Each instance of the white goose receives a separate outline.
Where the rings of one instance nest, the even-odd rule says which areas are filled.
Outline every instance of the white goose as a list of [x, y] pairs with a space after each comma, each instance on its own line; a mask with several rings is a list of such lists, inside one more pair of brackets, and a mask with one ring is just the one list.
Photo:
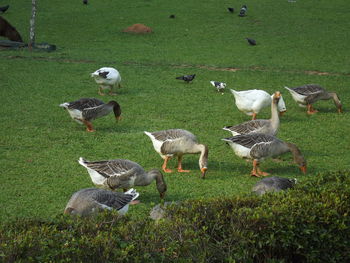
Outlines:
[[294, 158], [294, 162], [298, 164], [302, 172], [306, 174], [306, 161], [305, 159], [296, 145], [291, 143], [285, 142], [271, 135], [262, 134], [258, 133], [252, 133], [250, 134], [233, 136], [233, 137], [222, 139], [228, 143], [238, 157], [252, 159], [253, 161], [253, 169], [251, 173], [252, 176], [260, 177], [261, 175], [266, 176], [270, 174], [261, 171], [259, 167], [260, 162], [267, 158], [277, 156], [287, 152], [291, 152]]
[[173, 172], [167, 168], [167, 164], [170, 158], [174, 156], [178, 156], [178, 164], [177, 168], [178, 172], [189, 172], [189, 170], [182, 170], [182, 159], [184, 154], [191, 154], [200, 153], [199, 165], [202, 175], [203, 180], [207, 171], [208, 153], [208, 147], [203, 144], [199, 144], [195, 135], [190, 132], [186, 130], [180, 129], [170, 129], [154, 132], [149, 132], [145, 131], [145, 134], [151, 138], [154, 148], [160, 155], [164, 160], [162, 167], [163, 171], [167, 173]]
[[81, 124], [85, 124], [89, 133], [94, 131], [91, 121], [98, 118], [108, 115], [109, 113], [113, 111], [117, 121], [121, 119], [121, 109], [119, 104], [115, 101], [109, 101], [106, 105], [103, 101], [93, 98], [82, 98], [72, 102], [66, 102], [59, 105], [61, 107], [67, 110], [71, 117], [76, 121]]
[[114, 192], [107, 190], [95, 188], [86, 188], [78, 191], [73, 194], [68, 202], [64, 211], [64, 214], [78, 215], [82, 216], [86, 216], [105, 210], [117, 210], [120, 215], [125, 215], [128, 210], [129, 206], [139, 195], [139, 194], [136, 190], [132, 189], [124, 193]]
[[[235, 96], [235, 103], [238, 109], [248, 115], [251, 115], [253, 120], [256, 119], [257, 114], [259, 113], [261, 109], [270, 105], [271, 105], [272, 95], [270, 95], [266, 92], [262, 90], [255, 90], [237, 91], [230, 89], [231, 93]], [[278, 109], [281, 115], [286, 111], [286, 106], [284, 101], [282, 95], [281, 96], [278, 105]]]
[[313, 114], [319, 111], [313, 109], [312, 104], [319, 100], [326, 100], [333, 99], [334, 102], [338, 110], [338, 114], [342, 112], [342, 106], [339, 98], [337, 94], [333, 92], [328, 92], [323, 88], [319, 85], [315, 84], [308, 84], [303, 86], [292, 88], [285, 87], [290, 93], [295, 101], [302, 107], [307, 107], [307, 113], [309, 114]]
[[90, 74], [95, 79], [96, 83], [100, 85], [99, 90], [99, 95], [104, 96], [103, 90], [106, 89], [110, 89], [109, 95], [117, 95], [113, 92], [113, 88], [117, 86], [117, 87], [121, 88], [121, 77], [119, 72], [115, 68], [109, 67], [103, 67]]
[[223, 129], [231, 132], [233, 136], [239, 135], [241, 134], [245, 134], [254, 133], [252, 132], [267, 134], [272, 135], [276, 135], [279, 127], [278, 104], [281, 97], [280, 91], [279, 93], [278, 91], [273, 94], [273, 98], [271, 102], [271, 118], [267, 120], [264, 119], [252, 120], [233, 126], [227, 126], [223, 128]]
[[119, 159], [98, 161], [87, 161], [81, 157], [78, 161], [80, 164], [86, 168], [91, 178], [93, 183], [97, 186], [107, 188], [113, 190], [119, 188], [123, 188], [125, 192], [127, 188], [138, 186], [146, 186], [150, 184], [155, 180], [156, 182], [156, 186], [161, 198], [164, 198], [167, 187], [164, 178], [162, 174], [158, 169], [154, 169], [147, 172], [138, 164], [132, 161], [123, 159]]

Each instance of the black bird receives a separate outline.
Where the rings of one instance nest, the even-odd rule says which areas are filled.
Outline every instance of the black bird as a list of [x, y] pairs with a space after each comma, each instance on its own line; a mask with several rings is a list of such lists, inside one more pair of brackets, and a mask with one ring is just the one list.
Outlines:
[[238, 16], [242, 17], [246, 16], [247, 8], [246, 4], [245, 6], [244, 4], [240, 10], [240, 12]]
[[83, 0], [83, 4], [87, 5], [88, 4], [88, 0]]
[[194, 75], [186, 75], [178, 77], [175, 78], [178, 79], [183, 80], [187, 83], [188, 83], [194, 79], [196, 75], [197, 74], [192, 74]]
[[246, 39], [250, 45], [254, 45], [252, 46], [256, 45], [256, 41], [255, 40], [250, 38], [246, 38]]
[[252, 190], [255, 194], [262, 195], [268, 192], [276, 192], [290, 188], [293, 188], [297, 181], [296, 179], [281, 178], [281, 177], [274, 176], [272, 177], [265, 178], [256, 183]]
[[175, 15], [173, 14], [168, 17], [170, 18], [175, 18]]
[[234, 8], [230, 7], [227, 8], [230, 13], [234, 13]]
[[9, 6], [10, 5], [8, 5], [0, 7], [0, 12], [4, 13], [8, 10]]

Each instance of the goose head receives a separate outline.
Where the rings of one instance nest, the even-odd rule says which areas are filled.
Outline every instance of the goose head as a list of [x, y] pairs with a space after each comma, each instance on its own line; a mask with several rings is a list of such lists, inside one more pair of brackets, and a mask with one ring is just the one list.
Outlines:
[[301, 171], [305, 174], [307, 170], [307, 162], [303, 155], [302, 155], [300, 150], [299, 150], [297, 146], [291, 143], [287, 143], [287, 147], [288, 146], [290, 150], [293, 155], [294, 161], [299, 167]]
[[113, 111], [116, 119], [117, 121], [121, 120], [122, 116], [121, 118], [121, 108], [119, 104], [115, 101], [109, 101], [107, 104], [113, 107]]
[[202, 144], [201, 147], [201, 154], [199, 160], [199, 165], [201, 172], [201, 178], [204, 179], [208, 169], [207, 167], [208, 163], [208, 147], [206, 145]]
[[148, 173], [150, 176], [154, 176], [156, 180], [156, 186], [159, 193], [161, 199], [164, 199], [166, 191], [167, 191], [167, 186], [165, 182], [163, 174], [157, 169], [153, 169], [148, 172]]

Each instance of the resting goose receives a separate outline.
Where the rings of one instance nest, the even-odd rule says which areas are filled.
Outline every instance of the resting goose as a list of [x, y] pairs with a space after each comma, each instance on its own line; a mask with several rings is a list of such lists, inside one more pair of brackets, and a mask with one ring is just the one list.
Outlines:
[[71, 117], [76, 121], [81, 124], [85, 124], [88, 132], [94, 132], [94, 130], [91, 121], [98, 118], [108, 115], [109, 113], [113, 111], [117, 121], [121, 119], [121, 109], [119, 104], [115, 101], [110, 101], [106, 104], [102, 101], [95, 98], [82, 98], [72, 102], [66, 102], [59, 105], [61, 107], [67, 110]]
[[92, 75], [90, 76], [94, 78], [96, 83], [100, 85], [98, 93], [102, 96], [106, 95], [102, 92], [105, 89], [110, 89], [109, 95], [117, 95], [113, 92], [113, 88], [117, 86], [117, 87], [121, 88], [121, 77], [119, 73], [115, 68], [109, 67], [103, 67], [90, 74]]
[[307, 113], [309, 114], [313, 114], [319, 111], [313, 109], [313, 108], [312, 104], [319, 100], [326, 100], [333, 99], [334, 102], [338, 110], [338, 114], [342, 112], [342, 107], [341, 102], [337, 94], [333, 92], [328, 92], [323, 88], [319, 85], [315, 84], [308, 84], [303, 86], [292, 88], [285, 87], [290, 93], [295, 101], [302, 107], [307, 107]]
[[251, 173], [252, 176], [260, 177], [261, 175], [266, 176], [270, 174], [263, 172], [259, 169], [260, 162], [269, 157], [277, 156], [287, 152], [291, 152], [294, 158], [294, 162], [298, 164], [302, 172], [306, 174], [306, 161], [302, 155], [300, 151], [296, 145], [291, 143], [285, 142], [273, 136], [259, 133], [253, 133], [249, 134], [243, 135], [238, 135], [233, 137], [222, 139], [228, 143], [238, 157], [252, 159], [253, 161], [253, 169]]
[[[262, 90], [255, 90], [237, 91], [230, 89], [231, 93], [235, 96], [235, 103], [238, 109], [248, 115], [252, 115], [252, 120], [255, 120], [257, 115], [260, 111], [263, 108], [271, 105], [272, 95], [270, 95], [266, 92]], [[286, 110], [286, 105], [281, 94], [278, 104], [278, 109], [281, 116]]]
[[87, 189], [82, 189], [74, 193], [68, 202], [64, 211], [64, 214], [78, 215], [82, 216], [86, 216], [105, 210], [117, 210], [120, 215], [125, 215], [128, 210], [129, 205], [140, 195], [136, 190], [132, 189], [124, 193], [117, 192], [113, 192], [108, 190], [95, 188], [85, 188]]
[[199, 164], [200, 169], [202, 174], [202, 177], [204, 180], [207, 169], [208, 155], [208, 147], [203, 144], [199, 144], [195, 135], [190, 132], [186, 130], [180, 129], [171, 129], [154, 132], [149, 132], [145, 131], [145, 134], [151, 138], [154, 148], [160, 155], [164, 160], [162, 167], [163, 171], [167, 173], [173, 172], [169, 168], [168, 170], [167, 165], [168, 161], [174, 156], [178, 156], [178, 164], [177, 168], [178, 172], [189, 172], [189, 170], [182, 170], [182, 159], [184, 154], [191, 154], [200, 153]]
[[279, 93], [278, 91], [273, 94], [273, 98], [271, 104], [271, 118], [267, 120], [263, 119], [253, 120], [245, 122], [244, 123], [233, 126], [227, 126], [223, 128], [223, 129], [231, 132], [233, 136], [234, 136], [242, 134], [247, 134], [255, 132], [260, 133], [272, 135], [276, 135], [279, 127], [278, 104], [279, 100], [281, 97], [280, 91]]
[[93, 183], [97, 186], [114, 190], [118, 188], [123, 188], [124, 191], [128, 188], [136, 186], [146, 186], [150, 184], [156, 179], [156, 186], [161, 198], [164, 198], [167, 187], [164, 178], [162, 174], [158, 169], [154, 169], [147, 172], [138, 164], [132, 161], [124, 159], [118, 159], [99, 161], [87, 161], [81, 157], [78, 161], [80, 164], [86, 168], [91, 178]]
[[294, 187], [296, 183], [297, 179], [291, 179], [274, 176], [272, 177], [265, 178], [256, 183], [254, 187], [253, 186], [252, 191], [258, 195], [262, 195], [266, 193], [267, 192], [276, 192]]

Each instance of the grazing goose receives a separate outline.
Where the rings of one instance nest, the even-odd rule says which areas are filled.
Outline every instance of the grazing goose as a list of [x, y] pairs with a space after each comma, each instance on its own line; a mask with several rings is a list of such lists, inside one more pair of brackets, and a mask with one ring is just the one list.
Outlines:
[[[257, 115], [261, 109], [270, 105], [271, 105], [272, 95], [270, 95], [266, 92], [262, 90], [255, 90], [237, 91], [230, 89], [231, 93], [235, 96], [235, 103], [238, 109], [248, 115], [252, 115], [252, 120], [255, 120]], [[286, 110], [286, 105], [281, 94], [278, 104], [278, 109], [281, 116]]]
[[88, 132], [94, 132], [94, 130], [91, 121], [98, 118], [108, 115], [113, 110], [115, 117], [117, 121], [121, 119], [121, 109], [119, 104], [115, 101], [110, 101], [106, 104], [102, 101], [95, 98], [82, 98], [72, 102], [66, 102], [59, 105], [61, 107], [67, 110], [71, 117], [76, 121], [81, 124], [85, 124]]
[[259, 169], [260, 162], [269, 157], [277, 156], [287, 152], [291, 152], [294, 158], [294, 162], [298, 164], [302, 172], [306, 174], [306, 161], [302, 155], [300, 151], [296, 145], [291, 143], [285, 142], [271, 135], [262, 134], [258, 133], [253, 133], [249, 134], [243, 135], [238, 135], [233, 137], [222, 139], [228, 143], [238, 157], [252, 159], [253, 161], [253, 169], [251, 173], [252, 176], [260, 177], [261, 175], [266, 176], [270, 174], [263, 172]]
[[292, 88], [285, 87], [290, 93], [295, 101], [299, 104], [299, 106], [303, 107], [307, 106], [307, 113], [309, 114], [313, 114], [319, 111], [313, 109], [312, 104], [319, 100], [326, 100], [333, 99], [334, 102], [338, 110], [338, 114], [342, 112], [342, 107], [341, 102], [337, 94], [333, 92], [328, 92], [323, 88], [319, 85], [315, 84], [308, 84], [303, 86]]
[[278, 91], [273, 94], [273, 98], [271, 104], [271, 118], [267, 120], [264, 119], [252, 120], [233, 126], [227, 126], [223, 128], [223, 129], [231, 132], [233, 136], [239, 135], [242, 134], [247, 134], [255, 132], [260, 133], [272, 135], [276, 135], [279, 127], [278, 104], [279, 100], [281, 97], [280, 91], [279, 93]]
[[216, 87], [217, 91], [222, 93], [222, 95], [226, 86], [226, 83], [214, 81], [210, 81], [211, 84], [215, 87]]
[[199, 144], [195, 135], [186, 130], [180, 129], [169, 129], [150, 133], [150, 132], [145, 131], [145, 134], [151, 138], [154, 148], [160, 155], [164, 160], [162, 167], [163, 171], [167, 173], [173, 172], [167, 168], [167, 164], [170, 158], [174, 156], [178, 156], [178, 164], [177, 168], [178, 172], [189, 172], [189, 170], [182, 170], [182, 159], [184, 154], [191, 154], [200, 153], [199, 164], [200, 169], [202, 174], [202, 177], [204, 180], [207, 169], [208, 155], [208, 147], [203, 144]]
[[63, 214], [70, 214], [75, 215], [86, 216], [102, 211], [106, 209], [111, 210], [117, 210], [120, 215], [125, 215], [128, 210], [129, 204], [137, 198], [140, 194], [136, 190], [132, 189], [124, 193], [114, 192], [107, 190], [95, 188], [85, 188], [87, 189], [82, 189], [74, 193], [67, 204]]
[[107, 67], [103, 67], [90, 74], [95, 79], [96, 83], [100, 85], [98, 93], [102, 96], [106, 95], [102, 92], [105, 89], [110, 89], [109, 95], [117, 95], [113, 92], [113, 88], [117, 86], [117, 87], [121, 88], [121, 77], [119, 73], [115, 68]]
[[156, 180], [156, 186], [161, 198], [164, 198], [167, 187], [164, 178], [162, 174], [158, 169], [154, 169], [147, 172], [138, 164], [132, 161], [123, 159], [119, 159], [100, 161], [87, 161], [81, 157], [78, 161], [80, 164], [86, 168], [91, 178], [93, 183], [98, 186], [114, 190], [118, 188], [123, 188], [124, 191], [128, 188], [136, 186], [146, 186], [152, 183], [153, 180]]
[[294, 187], [297, 181], [297, 179], [291, 179], [273, 176], [274, 177], [271, 177], [265, 178], [256, 183], [254, 187], [252, 189], [253, 192], [259, 195], [263, 195], [267, 192], [272, 192], [276, 191], [276, 192]]

